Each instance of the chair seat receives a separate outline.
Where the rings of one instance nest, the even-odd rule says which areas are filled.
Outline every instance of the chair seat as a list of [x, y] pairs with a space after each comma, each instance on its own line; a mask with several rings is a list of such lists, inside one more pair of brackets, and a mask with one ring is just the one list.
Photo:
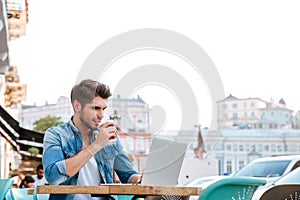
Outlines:
[[269, 189], [261, 196], [260, 200], [269, 200], [273, 199], [280, 200], [295, 200], [300, 199], [300, 184], [288, 184], [286, 185], [277, 185]]

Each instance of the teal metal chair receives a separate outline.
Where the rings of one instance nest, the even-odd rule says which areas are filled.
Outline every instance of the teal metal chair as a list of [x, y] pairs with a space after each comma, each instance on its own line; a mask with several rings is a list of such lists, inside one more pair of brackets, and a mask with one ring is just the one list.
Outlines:
[[6, 196], [6, 195], [10, 189], [13, 184], [13, 180], [7, 179], [0, 179], [0, 200], [4, 200]]
[[261, 200], [275, 200], [273, 199], [280, 200], [296, 200], [300, 199], [300, 184], [289, 184], [285, 185], [277, 185], [271, 188], [264, 192], [260, 199]]
[[36, 188], [33, 195], [33, 200], [48, 200], [50, 196], [50, 194], [37, 194], [36, 192]]
[[254, 193], [258, 187], [263, 185], [267, 182], [265, 180], [253, 178], [251, 177], [230, 177], [232, 178], [228, 178], [217, 181], [210, 185], [206, 188], [204, 189], [199, 198], [199, 200], [221, 200], [219, 199], [226, 200], [251, 200], [252, 197]]
[[10, 192], [8, 192], [6, 196], [6, 200], [33, 200], [33, 194], [28, 194], [28, 190], [32, 190], [34, 188], [11, 188]]
[[[11, 191], [6, 194], [6, 196], [5, 200], [48, 200], [49, 198], [49, 194], [38, 194], [36, 193], [36, 189], [32, 188], [11, 188]], [[29, 194], [28, 190], [34, 190], [33, 193]]]

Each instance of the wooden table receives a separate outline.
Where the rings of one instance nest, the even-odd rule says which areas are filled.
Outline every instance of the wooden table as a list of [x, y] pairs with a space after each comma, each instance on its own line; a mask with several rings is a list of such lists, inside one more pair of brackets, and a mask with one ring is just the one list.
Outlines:
[[202, 189], [198, 187], [187, 187], [165, 186], [146, 186], [126, 184], [111, 184], [113, 185], [90, 186], [37, 186], [37, 194], [92, 194], [93, 196], [98, 195], [124, 195], [151, 196], [190, 196], [195, 195], [200, 196]]

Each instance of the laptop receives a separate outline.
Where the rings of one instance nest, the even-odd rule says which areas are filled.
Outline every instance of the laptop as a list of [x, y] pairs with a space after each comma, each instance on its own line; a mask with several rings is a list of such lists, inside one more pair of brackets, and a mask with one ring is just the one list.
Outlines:
[[176, 186], [178, 182], [178, 179], [182, 165], [186, 150], [188, 144], [183, 142], [172, 140], [165, 139], [157, 137], [153, 137], [149, 153], [147, 160], [141, 185], [151, 185], [172, 186]]

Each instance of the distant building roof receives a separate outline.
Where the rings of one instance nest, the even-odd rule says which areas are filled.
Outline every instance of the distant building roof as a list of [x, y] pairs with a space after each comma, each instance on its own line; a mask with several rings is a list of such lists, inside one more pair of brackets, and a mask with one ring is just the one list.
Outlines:
[[281, 98], [279, 102], [279, 104], [287, 105], [286, 104], [286, 102]]
[[218, 102], [227, 101], [242, 100], [247, 100], [254, 99], [259, 100], [266, 103], [268, 102], [257, 97], [251, 98], [252, 97], [246, 98], [238, 98], [234, 96], [231, 94], [230, 95], [223, 99], [224, 100], [216, 101]]
[[227, 100], [237, 100], [239, 99], [231, 94], [229, 96], [224, 99]]
[[147, 104], [138, 94], [137, 98], [127, 99], [129, 98], [121, 98], [118, 94], [117, 98], [111, 98], [110, 101], [121, 101], [134, 103], [135, 102]]

